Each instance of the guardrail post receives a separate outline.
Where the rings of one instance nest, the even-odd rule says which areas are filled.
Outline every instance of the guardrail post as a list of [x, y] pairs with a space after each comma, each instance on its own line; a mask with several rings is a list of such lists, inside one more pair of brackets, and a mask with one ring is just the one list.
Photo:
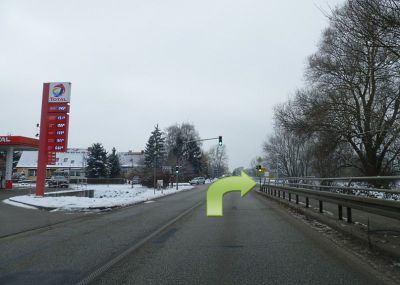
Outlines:
[[278, 198], [280, 198], [281, 192], [282, 191], [278, 190]]
[[296, 204], [299, 204], [299, 197], [296, 193]]
[[323, 213], [323, 201], [319, 200], [319, 212], [322, 213]]
[[338, 218], [339, 220], [343, 220], [343, 212], [342, 205], [338, 205]]
[[286, 192], [284, 191], [282, 191], [282, 198], [285, 199]]
[[291, 193], [288, 193], [289, 202], [291, 202]]
[[306, 208], [309, 208], [309, 199], [310, 198], [306, 197]]
[[348, 223], [352, 223], [352, 209], [348, 207], [347, 208], [347, 221]]

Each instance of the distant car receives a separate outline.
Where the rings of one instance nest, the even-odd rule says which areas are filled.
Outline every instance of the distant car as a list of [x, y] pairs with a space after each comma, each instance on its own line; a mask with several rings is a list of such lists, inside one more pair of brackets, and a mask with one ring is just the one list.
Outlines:
[[192, 185], [197, 184], [197, 185], [201, 184], [205, 184], [205, 178], [203, 177], [196, 177], [194, 178], [188, 182]]
[[68, 179], [63, 176], [52, 176], [48, 182], [48, 187], [52, 187], [59, 188], [57, 187], [63, 188], [67, 188], [69, 187], [69, 183]]

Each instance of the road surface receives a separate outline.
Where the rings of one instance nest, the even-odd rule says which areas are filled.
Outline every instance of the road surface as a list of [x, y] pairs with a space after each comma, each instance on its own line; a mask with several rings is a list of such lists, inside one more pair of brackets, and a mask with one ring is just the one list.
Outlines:
[[206, 218], [205, 213], [205, 187], [170, 196], [147, 203], [133, 206], [110, 212], [84, 216], [48, 228], [0, 239], [0, 284], [75, 284], [83, 280], [92, 284], [383, 284], [380, 280], [374, 276], [360, 264], [338, 249], [306, 225], [284, 213], [273, 203], [253, 192], [242, 199], [236, 192], [224, 196], [224, 218]]

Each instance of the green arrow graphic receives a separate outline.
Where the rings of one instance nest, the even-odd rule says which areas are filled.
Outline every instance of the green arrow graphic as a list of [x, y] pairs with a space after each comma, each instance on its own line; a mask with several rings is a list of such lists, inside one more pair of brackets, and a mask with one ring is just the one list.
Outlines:
[[235, 191], [241, 191], [241, 197], [245, 196], [249, 192], [256, 186], [256, 182], [249, 177], [246, 173], [242, 171], [241, 176], [233, 177], [227, 177], [219, 180], [213, 183], [209, 188], [207, 192], [207, 217], [223, 217], [223, 196], [227, 193]]

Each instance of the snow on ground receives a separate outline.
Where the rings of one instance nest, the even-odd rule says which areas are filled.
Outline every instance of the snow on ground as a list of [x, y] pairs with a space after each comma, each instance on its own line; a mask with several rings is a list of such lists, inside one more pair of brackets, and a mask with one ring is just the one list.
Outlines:
[[35, 184], [33, 183], [17, 182], [19, 183], [13, 183], [13, 187], [22, 188], [30, 188], [35, 187]]
[[187, 183], [179, 183], [179, 191], [174, 188], [169, 188], [161, 190], [156, 190], [154, 194], [154, 188], [149, 188], [139, 185], [132, 186], [127, 184], [123, 185], [89, 185], [83, 189], [94, 189], [94, 198], [68, 196], [52, 197], [37, 197], [34, 195], [30, 195], [16, 196], [3, 201], [7, 203], [13, 202], [19, 206], [26, 206], [26, 204], [37, 207], [54, 208], [61, 210], [81, 210], [95, 208], [108, 208], [128, 205], [146, 201], [183, 191], [189, 190], [195, 188]]

